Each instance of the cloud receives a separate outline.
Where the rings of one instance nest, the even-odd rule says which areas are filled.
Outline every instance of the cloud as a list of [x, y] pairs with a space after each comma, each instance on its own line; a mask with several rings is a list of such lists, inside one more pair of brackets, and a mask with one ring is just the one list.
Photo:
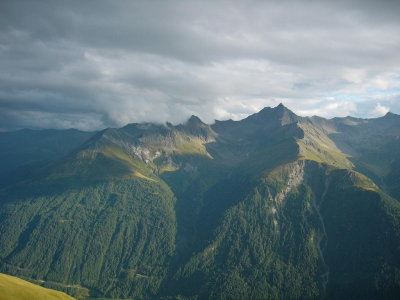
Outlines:
[[357, 106], [354, 102], [334, 99], [329, 99], [331, 101], [324, 105], [320, 108], [316, 108], [308, 110], [298, 110], [297, 113], [304, 116], [315, 116], [315, 115], [329, 118], [333, 116], [339, 117], [343, 117], [351, 115], [357, 114], [358, 110]]
[[373, 110], [379, 105], [391, 107], [394, 112], [399, 112], [400, 60], [398, 53], [400, 22], [395, 12], [400, 10], [399, 1], [363, 1], [359, 0], [327, 2], [315, 1], [129, 1], [78, 1], [73, 3], [53, 0], [29, 1], [15, 1], [7, 0], [0, 3], [0, 121], [0, 128], [63, 128], [98, 129], [110, 126], [121, 126], [130, 122], [153, 121], [179, 123], [194, 113], [209, 123], [216, 119], [240, 119], [264, 107], [283, 103], [296, 112], [304, 115], [317, 114], [328, 117], [352, 114], [367, 117], [377, 115]]
[[377, 116], [379, 116], [377, 117], [382, 116], [386, 114], [390, 111], [390, 108], [387, 106], [381, 105], [379, 102], [375, 107], [373, 111], [372, 110], [372, 114]]

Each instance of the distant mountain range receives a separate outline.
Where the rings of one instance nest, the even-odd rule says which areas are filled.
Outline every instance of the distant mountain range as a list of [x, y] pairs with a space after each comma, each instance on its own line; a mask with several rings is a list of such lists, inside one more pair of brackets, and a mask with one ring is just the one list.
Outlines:
[[209, 126], [193, 115], [186, 123], [180, 125], [143, 123], [89, 133], [76, 130], [28, 130], [0, 133], [0, 272], [23, 277], [66, 292], [75, 297], [106, 297], [144, 299], [400, 299], [400, 115], [389, 113], [377, 119], [300, 117], [281, 104], [274, 108], [266, 108], [240, 121], [217, 121]]

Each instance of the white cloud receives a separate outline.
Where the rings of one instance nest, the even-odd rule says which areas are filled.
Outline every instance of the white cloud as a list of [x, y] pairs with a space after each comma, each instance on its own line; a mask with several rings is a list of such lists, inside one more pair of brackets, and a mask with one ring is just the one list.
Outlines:
[[351, 83], [360, 84], [364, 81], [366, 77], [365, 70], [361, 69], [345, 69], [343, 73], [343, 78], [345, 79]]
[[372, 112], [372, 115], [376, 116], [380, 117], [378, 116], [382, 116], [384, 115], [390, 111], [390, 108], [387, 106], [381, 105], [379, 102], [375, 107]]
[[297, 111], [300, 115], [305, 116], [313, 116], [315, 115], [329, 118], [334, 116], [337, 117], [343, 117], [356, 114], [358, 110], [357, 106], [354, 102], [341, 100], [336, 100], [334, 103], [332, 99], [328, 104], [321, 102], [316, 106], [318, 107], [306, 110], [299, 110]]

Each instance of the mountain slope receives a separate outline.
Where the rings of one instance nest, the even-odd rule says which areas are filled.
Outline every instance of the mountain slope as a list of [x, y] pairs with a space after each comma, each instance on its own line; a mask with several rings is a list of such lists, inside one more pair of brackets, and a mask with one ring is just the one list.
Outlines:
[[[32, 184], [31, 190], [23, 195], [12, 194], [10, 201], [3, 204], [1, 212], [2, 220], [0, 228], [2, 239], [0, 245], [2, 270], [31, 278], [71, 285], [78, 284], [93, 291], [95, 295], [99, 293], [112, 296], [116, 295], [141, 294], [141, 289], [147, 289], [146, 294], [151, 294], [164, 275], [168, 260], [174, 249], [175, 219], [173, 209], [174, 197], [166, 186], [141, 179], [127, 180], [121, 179], [84, 184], [74, 182], [65, 187], [66, 181], [54, 181], [50, 183]], [[24, 209], [20, 211], [22, 202]], [[76, 292], [81, 292], [79, 287]]]
[[7, 300], [70, 300], [75, 299], [61, 292], [44, 288], [18, 278], [4, 274], [0, 274], [0, 299]]
[[380, 186], [383, 189], [399, 200], [400, 196], [398, 192], [398, 168], [400, 161], [400, 116], [392, 113], [389, 113], [383, 117], [372, 119], [361, 119], [349, 117], [343, 118], [335, 118], [331, 120], [325, 120], [322, 125], [316, 118], [312, 120], [314, 124], [323, 128], [327, 135], [336, 145], [342, 152], [347, 154], [355, 169], [374, 179]]
[[[168, 268], [168, 261], [174, 250], [176, 226], [174, 207], [175, 199], [169, 188], [157, 175], [176, 152], [185, 156], [208, 157], [200, 141], [204, 137], [185, 135], [183, 130], [161, 126], [145, 127], [145, 131], [155, 129], [155, 134], [143, 134], [143, 126], [138, 124], [121, 129], [108, 129], [98, 133], [69, 155], [37, 171], [36, 176], [3, 190], [2, 197], [0, 233], [2, 237], [0, 244], [1, 268], [14, 274], [66, 285], [80, 285], [72, 293], [79, 296], [82, 287], [89, 288], [93, 295], [153, 297]], [[182, 129], [196, 129], [198, 125], [189, 124]], [[158, 166], [148, 159], [159, 159]], [[139, 134], [141, 139], [135, 139], [135, 134]], [[21, 204], [28, 205], [21, 211]]]
[[[333, 299], [352, 295], [356, 298], [378, 299], [384, 296], [395, 299], [400, 287], [400, 282], [393, 277], [384, 285], [383, 269], [389, 266], [392, 273], [397, 272], [400, 265], [397, 259], [400, 245], [398, 219], [400, 211], [400, 204], [386, 196], [371, 182], [358, 173], [344, 173], [312, 161], [302, 160], [278, 168], [256, 182], [226, 209], [207, 243], [179, 269], [170, 285], [183, 296], [190, 297], [197, 295], [206, 299], [287, 299], [320, 298], [325, 296]], [[367, 264], [367, 268], [360, 268], [363, 264]], [[374, 223], [369, 224], [371, 217]], [[379, 281], [381, 286], [377, 287]]]
[[0, 132], [0, 174], [13, 171], [24, 166], [41, 163], [60, 158], [79, 146], [94, 134], [93, 132], [85, 132], [73, 129], [65, 130], [31, 130], [26, 129], [13, 132]]
[[331, 175], [326, 197], [321, 206], [321, 212], [324, 217], [327, 235], [329, 240], [326, 250], [326, 260], [330, 268], [330, 280], [328, 284], [328, 294], [335, 298], [351, 297], [361, 299], [396, 299], [400, 291], [400, 282], [396, 275], [400, 270], [400, 228], [399, 224], [400, 210], [399, 202], [381, 192], [369, 179], [352, 171], [342, 170], [334, 170]]

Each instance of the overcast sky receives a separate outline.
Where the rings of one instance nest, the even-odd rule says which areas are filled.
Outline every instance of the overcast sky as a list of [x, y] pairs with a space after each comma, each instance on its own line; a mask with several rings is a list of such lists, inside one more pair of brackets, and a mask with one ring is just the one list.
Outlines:
[[26, 128], [75, 128], [89, 130], [120, 126], [134, 122], [151, 121], [180, 123], [193, 114], [210, 124], [216, 119], [240, 119], [267, 106], [275, 106], [281, 102], [299, 115], [378, 117], [389, 111], [400, 114], [400, 0], [289, 1], [159, 1], [155, 0], [139, 1], [59, 1], [55, 0], [41, 1], [1, 0], [0, 5], [0, 130]]

